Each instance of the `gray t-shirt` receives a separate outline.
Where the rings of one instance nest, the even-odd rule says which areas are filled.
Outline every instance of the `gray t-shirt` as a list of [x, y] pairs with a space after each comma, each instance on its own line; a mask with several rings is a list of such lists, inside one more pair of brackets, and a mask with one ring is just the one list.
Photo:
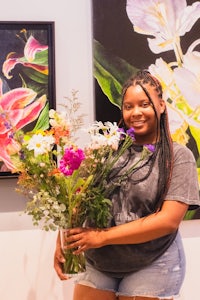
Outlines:
[[[175, 238], [177, 233], [173, 233], [151, 241], [139, 244], [117, 245], [110, 245], [95, 249], [90, 249], [85, 252], [86, 259], [97, 269], [103, 272], [107, 272], [112, 276], [121, 277], [124, 273], [136, 271], [150, 264], [165, 252]], [[137, 179], [143, 177], [149, 168], [148, 164], [135, 173], [132, 174], [126, 182], [125, 180], [112, 196], [112, 214], [113, 218], [110, 223], [110, 226], [115, 226], [129, 222], [148, 215], [154, 211], [156, 194], [158, 185], [158, 162], [157, 160], [150, 175], [147, 179], [134, 185], [131, 179]], [[199, 194], [199, 190], [196, 163], [193, 154], [188, 148], [173, 142], [174, 152], [174, 166], [171, 181], [168, 192], [165, 198], [167, 200], [183, 202], [191, 206], [200, 205]], [[131, 159], [126, 167], [128, 167], [138, 161], [141, 154], [141, 148], [133, 148], [131, 150], [132, 152]]]

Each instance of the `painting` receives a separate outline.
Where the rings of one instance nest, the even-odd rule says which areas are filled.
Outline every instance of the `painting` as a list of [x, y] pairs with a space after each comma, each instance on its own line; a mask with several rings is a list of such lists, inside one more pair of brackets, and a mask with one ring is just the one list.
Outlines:
[[54, 22], [18, 22], [0, 22], [0, 67], [1, 71], [0, 76], [0, 91], [1, 95], [0, 100], [0, 178], [15, 177], [17, 175], [10, 172], [8, 157], [15, 147], [12, 143], [11, 139], [13, 132], [13, 128], [16, 131], [22, 129], [26, 132], [35, 128], [40, 129], [44, 129], [48, 127], [48, 112], [50, 108], [55, 108], [55, 59]]
[[[192, 150], [197, 164], [197, 169], [200, 183], [200, 104], [200, 36], [199, 32], [200, 24], [198, 2], [190, 0], [184, 1], [179, 1], [176, 6], [173, 1], [165, 1], [151, 2], [135, 0], [131, 1], [121, 0], [93, 0], [93, 69], [94, 79], [95, 109], [96, 119], [103, 122], [107, 121], [116, 122], [120, 121], [121, 93], [122, 85], [130, 76], [135, 74], [140, 69], [147, 69], [156, 77], [160, 80], [164, 88], [164, 93], [168, 109], [170, 124], [170, 128], [173, 140], [183, 144]], [[188, 219], [196, 218], [200, 218], [200, 211], [191, 210], [188, 214]], [[165, 11], [164, 5], [168, 6], [166, 10], [170, 14], [163, 17], [162, 12]]]

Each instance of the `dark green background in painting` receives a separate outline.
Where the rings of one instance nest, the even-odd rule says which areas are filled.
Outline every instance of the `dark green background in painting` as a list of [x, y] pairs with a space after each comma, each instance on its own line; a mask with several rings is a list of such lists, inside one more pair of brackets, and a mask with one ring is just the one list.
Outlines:
[[[93, 37], [105, 47], [113, 56], [117, 56], [125, 60], [130, 64], [138, 68], [148, 68], [149, 64], [154, 64], [157, 58], [162, 57], [167, 62], [171, 62], [175, 60], [174, 52], [172, 51], [164, 52], [157, 55], [151, 52], [150, 48], [148, 47], [147, 36], [140, 34], [134, 32], [132, 23], [130, 21], [126, 13], [126, 0], [93, 0]], [[119, 121], [120, 117], [120, 110], [112, 104], [102, 91], [96, 80], [94, 80], [95, 90], [95, 106], [96, 120], [101, 121]], [[184, 54], [191, 44], [200, 37], [200, 18], [194, 25], [191, 30], [182, 37], [181, 38], [181, 45]], [[194, 218], [200, 218], [200, 209], [198, 209], [195, 214]], [[197, 1], [187, 0], [187, 6]], [[192, 145], [188, 148], [192, 148], [195, 156], [194, 146]], [[199, 48], [194, 49], [200, 51], [200, 46]]]

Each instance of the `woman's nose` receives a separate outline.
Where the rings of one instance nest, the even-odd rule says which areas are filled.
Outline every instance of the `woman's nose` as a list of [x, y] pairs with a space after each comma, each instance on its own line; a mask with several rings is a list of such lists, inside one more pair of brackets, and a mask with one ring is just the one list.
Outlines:
[[142, 114], [141, 110], [139, 106], [134, 106], [131, 111], [132, 116], [133, 115], [137, 115]]

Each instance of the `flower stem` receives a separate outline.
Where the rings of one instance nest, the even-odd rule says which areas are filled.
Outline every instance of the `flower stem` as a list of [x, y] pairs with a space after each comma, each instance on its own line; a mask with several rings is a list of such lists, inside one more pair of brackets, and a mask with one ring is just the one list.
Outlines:
[[174, 52], [176, 57], [177, 63], [179, 67], [182, 66], [183, 60], [183, 54], [180, 44], [180, 39], [181, 38], [177, 39], [176, 40], [173, 44]]

